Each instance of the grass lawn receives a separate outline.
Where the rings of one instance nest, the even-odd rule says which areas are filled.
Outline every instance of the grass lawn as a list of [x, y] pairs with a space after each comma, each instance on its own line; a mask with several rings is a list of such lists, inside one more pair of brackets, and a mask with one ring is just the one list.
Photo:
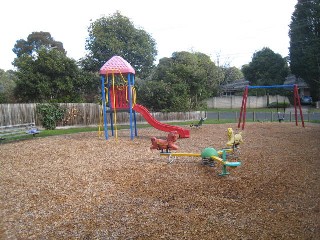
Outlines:
[[[25, 136], [13, 137], [8, 137], [0, 142], [0, 143], [6, 143], [21, 140], [25, 140], [34, 138], [60, 135], [77, 133], [84, 132], [88, 132], [99, 131], [99, 129], [98, 127], [73, 127], [69, 128], [60, 128], [53, 130], [43, 130], [38, 134], [35, 137], [31, 135], [27, 134]], [[231, 123], [235, 123], [234, 119], [227, 120], [223, 119], [218, 120], [216, 119], [206, 119], [205, 124], [218, 124]], [[187, 126], [198, 123], [198, 119], [193, 121], [171, 122], [167, 123], [171, 125], [183, 126]], [[252, 109], [248, 108], [246, 112], [274, 112], [277, 110], [274, 108], [268, 108]], [[241, 109], [207, 109], [206, 112], [239, 112]], [[118, 125], [118, 130], [125, 129], [129, 129], [129, 125]], [[137, 128], [146, 128], [151, 126], [147, 124], [137, 124]], [[309, 109], [309, 113], [316, 112], [320, 112], [320, 109], [312, 108]], [[315, 123], [320, 123], [320, 119], [315, 121], [309, 121]], [[251, 122], [248, 118], [246, 122]], [[102, 128], [100, 131], [104, 130]]]
[[[277, 108], [247, 108], [246, 111], [249, 112], [276, 112], [277, 110]], [[241, 109], [240, 108], [230, 109], [216, 109], [210, 108], [202, 111], [213, 112], [240, 112]], [[316, 108], [312, 107], [308, 109], [308, 112], [311, 113], [315, 112], [320, 112], [320, 108]], [[284, 108], [278, 108], [282, 110]], [[302, 107], [304, 107], [303, 105]]]

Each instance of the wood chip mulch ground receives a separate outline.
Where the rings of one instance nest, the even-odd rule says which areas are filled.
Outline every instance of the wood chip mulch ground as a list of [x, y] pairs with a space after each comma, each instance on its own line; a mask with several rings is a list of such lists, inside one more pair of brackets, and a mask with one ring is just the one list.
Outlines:
[[[293, 123], [248, 123], [243, 133], [244, 142], [241, 146], [241, 166], [228, 170], [231, 174], [223, 177], [218, 175], [221, 171], [221, 165], [217, 164], [214, 168], [202, 165], [199, 157], [179, 157], [169, 165], [165, 157], [160, 157], [158, 152], [150, 150], [150, 138], [154, 136], [166, 138], [167, 133], [152, 128], [138, 129], [139, 136], [131, 142], [128, 130], [118, 131], [118, 138], [112, 137], [107, 141], [99, 137], [97, 132], [40, 138], [0, 145], [0, 239], [248, 239], [320, 239], [320, 125], [308, 123], [304, 128]], [[187, 139], [179, 139], [177, 143], [180, 148], [177, 152], [200, 153], [205, 147], [224, 148], [227, 141], [226, 131], [229, 126], [236, 130], [236, 124], [223, 124], [219, 125], [204, 125], [198, 129], [191, 129], [191, 137]]]

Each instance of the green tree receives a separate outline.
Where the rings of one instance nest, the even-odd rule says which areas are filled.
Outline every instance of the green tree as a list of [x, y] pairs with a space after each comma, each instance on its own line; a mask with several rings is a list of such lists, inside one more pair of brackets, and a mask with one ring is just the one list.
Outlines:
[[107, 60], [116, 55], [120, 56], [127, 60], [132, 65], [136, 72], [141, 78], [146, 77], [154, 66], [155, 57], [157, 56], [156, 44], [154, 40], [147, 32], [142, 29], [135, 28], [134, 24], [126, 17], [121, 15], [118, 11], [107, 18], [103, 17], [91, 23], [88, 29], [89, 35], [86, 41], [86, 49], [88, 53], [85, 58], [81, 59], [81, 64], [84, 69], [89, 71], [96, 72], [100, 69]]
[[298, 0], [291, 18], [290, 29], [289, 33], [290, 41], [289, 53], [290, 59], [290, 68], [292, 73], [303, 79], [309, 84], [313, 98], [317, 100], [320, 96], [320, 5], [319, 0]]
[[[210, 59], [210, 57], [202, 53], [177, 52], [173, 53], [171, 58], [161, 58], [157, 67], [156, 67], [151, 76], [152, 81], [141, 84], [141, 85], [139, 94], [143, 96], [148, 95], [150, 98], [144, 98], [145, 104], [151, 108], [155, 108], [152, 105], [151, 96], [157, 98], [161, 98], [166, 100], [157, 103], [157, 110], [167, 109], [171, 111], [185, 111], [198, 108], [202, 106], [203, 100], [216, 94], [218, 85], [218, 69]], [[156, 95], [152, 95], [152, 87], [161, 89], [161, 96]], [[140, 92], [146, 91], [145, 93], [140, 93]]]
[[[15, 95], [19, 102], [44, 102], [48, 101], [63, 102], [78, 102], [83, 100], [83, 98], [85, 87], [92, 84], [88, 78], [78, 67], [75, 60], [69, 58], [62, 52], [55, 49], [49, 50], [46, 48], [41, 48], [32, 54], [33, 55], [24, 54], [14, 60], [14, 64], [17, 68], [17, 76], [18, 78], [15, 90]], [[89, 86], [89, 91], [92, 89]]]
[[222, 69], [224, 77], [223, 83], [226, 84], [231, 83], [233, 82], [244, 78], [244, 76], [241, 70], [235, 67], [222, 67]]
[[14, 71], [11, 70], [5, 71], [1, 69], [0, 70], [0, 103], [12, 103], [15, 101], [14, 96], [14, 89], [16, 85], [16, 77]]
[[54, 39], [49, 32], [45, 32], [39, 31], [41, 32], [32, 32], [32, 33], [28, 35], [27, 40], [21, 39], [16, 41], [16, 43], [14, 46], [13, 51], [17, 56], [18, 58], [22, 56], [24, 54], [31, 55], [36, 52], [41, 48], [45, 48], [49, 50], [53, 48], [63, 53], [66, 53], [61, 42], [57, 41], [54, 40]]
[[262, 50], [258, 51], [253, 54], [252, 60], [249, 64], [242, 67], [242, 71], [246, 80], [250, 81], [250, 85], [267, 85], [265, 86], [283, 84], [287, 75], [289, 70], [288, 66], [287, 59], [282, 57], [280, 54], [275, 53], [269, 48], [263, 48]]
[[163, 81], [146, 81], [139, 84], [138, 87], [137, 94], [138, 98], [138, 102], [142, 104], [152, 111], [164, 112], [177, 111], [177, 112], [182, 111], [186, 111], [190, 110], [190, 105], [188, 92], [187, 85], [183, 84], [176, 84], [172, 85]]

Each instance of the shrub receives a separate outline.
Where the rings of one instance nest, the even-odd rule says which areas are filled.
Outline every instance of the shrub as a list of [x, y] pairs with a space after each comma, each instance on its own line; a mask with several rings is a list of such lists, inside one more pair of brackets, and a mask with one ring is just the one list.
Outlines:
[[42, 125], [45, 129], [50, 130], [54, 130], [56, 127], [57, 123], [63, 119], [64, 117], [65, 111], [66, 110], [58, 105], [60, 104], [54, 103], [47, 103], [43, 104], [37, 104], [37, 107], [36, 107], [39, 118]]
[[284, 102], [273, 102], [269, 104], [268, 107], [269, 108], [288, 108], [290, 105], [290, 103]]

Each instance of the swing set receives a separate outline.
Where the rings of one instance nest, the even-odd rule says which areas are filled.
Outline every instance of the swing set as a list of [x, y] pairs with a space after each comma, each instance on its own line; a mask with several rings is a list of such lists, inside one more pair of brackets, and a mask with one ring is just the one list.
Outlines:
[[[296, 126], [298, 126], [298, 110], [299, 108], [300, 117], [302, 124], [303, 128], [304, 126], [304, 121], [301, 106], [298, 90], [298, 86], [295, 84], [292, 85], [290, 84], [286, 85], [282, 85], [262, 86], [246, 86], [243, 95], [241, 109], [238, 124], [238, 128], [242, 127], [242, 130], [243, 130], [245, 126], [246, 116], [246, 108], [248, 96], [248, 93], [249, 89], [258, 89], [277, 88], [282, 88], [293, 89], [294, 99], [295, 118]], [[285, 108], [285, 103], [284, 106], [284, 112], [282, 117], [281, 119], [278, 104], [278, 100], [277, 102], [277, 109], [279, 122], [283, 121], [284, 120]], [[241, 125], [242, 122], [242, 126]]]

